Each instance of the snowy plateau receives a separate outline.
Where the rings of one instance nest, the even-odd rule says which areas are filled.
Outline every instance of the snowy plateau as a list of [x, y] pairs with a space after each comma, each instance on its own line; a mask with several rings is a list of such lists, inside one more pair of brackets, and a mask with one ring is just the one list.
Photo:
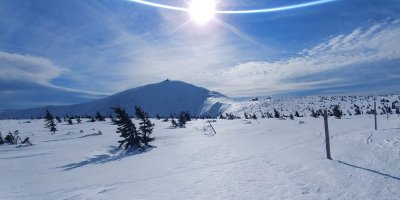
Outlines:
[[[29, 137], [34, 146], [16, 145], [0, 145], [0, 200], [31, 199], [49, 200], [60, 199], [333, 199], [366, 199], [393, 200], [400, 199], [400, 117], [393, 108], [390, 115], [386, 109], [398, 106], [399, 95], [373, 96], [288, 97], [262, 99], [255, 101], [235, 101], [221, 94], [178, 81], [169, 81], [133, 89], [109, 97], [84, 104], [65, 106], [56, 106], [23, 110], [6, 110], [1, 112], [0, 131], [4, 135], [17, 129], [21, 138]], [[97, 111], [108, 116], [110, 106], [124, 106], [132, 112], [136, 103], [153, 116], [159, 114], [168, 118], [170, 114], [185, 110], [196, 116], [218, 115], [234, 115], [236, 119], [193, 119], [187, 123], [185, 128], [172, 128], [169, 120], [151, 118], [155, 126], [153, 134], [155, 140], [151, 143], [156, 147], [143, 152], [128, 152], [117, 149], [120, 137], [116, 132], [117, 127], [110, 120], [91, 122], [84, 118], [80, 124], [74, 122], [71, 126], [66, 122], [57, 123], [57, 131], [53, 136], [44, 125], [44, 119], [35, 119], [47, 109], [61, 117], [65, 115], [92, 115]], [[324, 121], [321, 116], [310, 117], [311, 113], [326, 109], [331, 109], [338, 104], [344, 115], [339, 119], [329, 116], [329, 125], [332, 160], [326, 159]], [[374, 126], [374, 114], [369, 114], [376, 100], [378, 131]], [[268, 117], [268, 113], [273, 115], [275, 110], [279, 111], [282, 118]], [[297, 112], [302, 116], [291, 120], [288, 116]], [[210, 123], [217, 134], [210, 134]], [[246, 120], [245, 115], [257, 116]], [[356, 115], [356, 107], [361, 112]], [[137, 124], [137, 119], [131, 119]]]

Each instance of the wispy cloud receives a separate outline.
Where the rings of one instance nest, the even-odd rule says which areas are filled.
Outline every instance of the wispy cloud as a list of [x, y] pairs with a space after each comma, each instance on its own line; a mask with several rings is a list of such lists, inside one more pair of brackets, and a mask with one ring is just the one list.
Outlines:
[[59, 86], [52, 84], [51, 81], [61, 76], [69, 70], [58, 65], [54, 63], [50, 60], [46, 58], [32, 55], [26, 55], [1, 51], [0, 52], [0, 79], [4, 82], [8, 82], [11, 84], [16, 81], [30, 83], [36, 85], [42, 85], [42, 86], [66, 92], [80, 93], [83, 95], [88, 95], [101, 96], [108, 95], [105, 93], [93, 92]]
[[[186, 13], [174, 13], [166, 12], [161, 10], [159, 13], [163, 21], [160, 26], [153, 28], [153, 32], [144, 35], [140, 35], [130, 30], [123, 27], [115, 28], [112, 40], [108, 41], [102, 54], [108, 54], [108, 56], [93, 58], [99, 66], [103, 65], [105, 59], [110, 59], [110, 55], [119, 62], [113, 64], [114, 68], [112, 72], [116, 81], [108, 83], [107, 87], [113, 91], [119, 91], [149, 83], [161, 81], [167, 78], [185, 81], [204, 86], [208, 86], [212, 85], [212, 80], [207, 77], [207, 73], [247, 60], [257, 55], [256, 50], [249, 50], [249, 47], [261, 48], [259, 44], [250, 36], [233, 27], [222, 26], [221, 23], [214, 22], [205, 27], [199, 27], [188, 20]], [[262, 49], [263, 51], [273, 53], [272, 47]], [[235, 38], [240, 38], [239, 41], [232, 42], [232, 34]], [[247, 47], [246, 51], [242, 50], [244, 46]], [[236, 29], [233, 34], [231, 29]]]
[[229, 68], [223, 69], [211, 74], [219, 83], [218, 89], [230, 95], [234, 95], [247, 96], [264, 94], [266, 95], [287, 92], [292, 92], [296, 90], [304, 90], [330, 86], [338, 83], [344, 79], [333, 72], [329, 80], [321, 81], [311, 81], [301, 80], [300, 78], [333, 70], [341, 69], [345, 70], [369, 63], [376, 63], [388, 61], [396, 59], [400, 59], [400, 20], [393, 21], [380, 23], [367, 28], [358, 28], [346, 35], [344, 34], [333, 37], [327, 41], [305, 50], [301, 52], [296, 56], [283, 60], [272, 62], [267, 62], [261, 61], [244, 63]]
[[228, 23], [223, 21], [223, 20], [216, 19], [216, 22], [221, 26], [230, 31], [239, 37], [252, 43], [258, 46], [262, 47], [262, 44], [254, 39], [253, 37], [245, 33], [234, 26]]
[[[217, 19], [203, 27], [195, 26], [186, 12], [177, 12], [149, 7], [124, 1], [44, 1], [25, 2], [4, 1], [0, 3], [2, 10], [0, 23], [4, 29], [0, 29], [0, 85], [0, 99], [7, 97], [10, 104], [16, 99], [33, 99], [25, 96], [11, 96], [17, 94], [30, 92], [40, 94], [45, 88], [48, 99], [60, 93], [78, 96], [97, 97], [169, 78], [188, 82], [215, 90], [231, 96], [239, 96], [284, 93], [300, 90], [329, 88], [334, 85], [345, 87], [355, 84], [337, 73], [322, 78], [318, 75], [334, 70], [346, 71], [368, 63], [383, 62], [399, 58], [399, 21], [388, 20], [367, 28], [363, 27], [357, 28], [353, 31], [349, 30], [361, 23], [365, 24], [371, 17], [371, 6], [375, 12], [377, 6], [375, 2], [363, 3], [363, 12], [367, 19], [353, 21], [354, 15], [348, 16], [346, 23], [342, 23], [342, 12], [353, 13], [354, 7], [360, 4], [361, 0], [351, 1], [339, 1], [344, 4], [331, 4], [314, 9], [298, 10], [280, 14], [227, 16], [217, 15]], [[254, 8], [269, 6], [279, 6], [282, 2], [269, 2], [277, 5], [272, 5], [259, 2], [221, 2], [221, 9]], [[377, 7], [398, 10], [394, 2]], [[393, 80], [400, 74], [398, 70], [384, 78]], [[319, 44], [313, 45], [330, 34], [336, 35]], [[172, 5], [184, 4], [184, 1], [167, 0]], [[318, 15], [327, 11], [333, 11], [323, 18], [318, 19]], [[371, 21], [379, 20], [373, 12]], [[332, 30], [320, 31], [320, 29], [328, 29], [328, 23]], [[303, 78], [309, 76], [318, 76], [317, 78]], [[25, 82], [15, 84], [16, 80]], [[350, 5], [348, 9], [341, 9]], [[344, 30], [348, 34], [341, 34]]]
[[19, 54], [0, 51], [0, 64], [1, 68], [0, 73], [0, 78], [4, 80], [22, 80], [44, 84], [48, 84], [49, 81], [59, 76], [65, 69], [55, 64], [51, 61], [45, 58], [29, 55], [23, 55]]

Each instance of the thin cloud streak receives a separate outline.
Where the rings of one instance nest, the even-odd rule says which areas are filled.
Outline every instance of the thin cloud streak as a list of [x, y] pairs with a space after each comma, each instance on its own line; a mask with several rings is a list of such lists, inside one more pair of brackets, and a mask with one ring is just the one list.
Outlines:
[[258, 46], [263, 47], [263, 45], [254, 39], [254, 38], [247, 34], [243, 32], [234, 26], [228, 23], [218, 19], [215, 19], [218, 24], [226, 29], [230, 31], [236, 35], [241, 38]]
[[[322, 83], [302, 82], [295, 79], [332, 70], [343, 69], [345, 70], [362, 64], [392, 60], [400, 58], [400, 20], [395, 20], [391, 22], [382, 22], [366, 29], [360, 28], [356, 29], [348, 35], [339, 35], [310, 49], [303, 50], [298, 56], [284, 60], [272, 62], [265, 62], [263, 61], [243, 63], [232, 67], [220, 70], [216, 73], [211, 74], [215, 80], [220, 80], [218, 88], [223, 89], [226, 94], [237, 96], [248, 96], [260, 94], [261, 91], [266, 94], [272, 94], [278, 92], [288, 92], [301, 89], [301, 90], [310, 89], [315, 85], [319, 85]], [[263, 88], [262, 84], [270, 86], [269, 88]], [[238, 91], [236, 88], [245, 88], [245, 90]], [[333, 78], [336, 75], [332, 74]]]
[[55, 64], [50, 60], [45, 58], [31, 55], [23, 55], [15, 53], [11, 53], [0, 51], [0, 78], [4, 81], [12, 82], [13, 81], [23, 81], [28, 83], [37, 84], [47, 87], [67, 92], [80, 93], [84, 95], [104, 96], [109, 95], [109, 93], [95, 92], [76, 89], [58, 86], [51, 83], [51, 81], [59, 77], [64, 73], [70, 70], [66, 68], [61, 67]]

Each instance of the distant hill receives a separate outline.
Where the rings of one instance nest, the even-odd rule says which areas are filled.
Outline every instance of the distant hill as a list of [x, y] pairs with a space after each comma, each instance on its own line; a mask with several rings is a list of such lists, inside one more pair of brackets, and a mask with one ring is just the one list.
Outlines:
[[149, 115], [153, 117], [157, 115], [166, 116], [183, 111], [187, 111], [194, 116], [216, 116], [235, 101], [219, 93], [215, 92], [183, 82], [166, 80], [162, 82], [143, 86], [127, 90], [102, 99], [96, 100], [90, 102], [79, 104], [63, 106], [50, 106], [28, 109], [11, 109], [0, 111], [0, 119], [25, 119], [43, 117], [47, 108], [54, 115], [62, 117], [68, 115], [93, 115], [98, 111], [103, 115], [109, 116], [112, 112], [111, 108], [118, 106], [125, 108], [129, 114], [134, 114], [134, 106], [141, 106]]

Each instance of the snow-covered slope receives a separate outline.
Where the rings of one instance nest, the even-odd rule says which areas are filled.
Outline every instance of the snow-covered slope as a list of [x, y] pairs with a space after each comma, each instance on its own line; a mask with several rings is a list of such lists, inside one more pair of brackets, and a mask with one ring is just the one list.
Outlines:
[[162, 82], [143, 86], [121, 92], [103, 99], [81, 104], [64, 106], [50, 106], [38, 108], [18, 110], [7, 110], [0, 112], [0, 119], [26, 119], [39, 117], [43, 117], [47, 108], [54, 115], [62, 117], [68, 115], [93, 115], [98, 111], [103, 115], [108, 115], [112, 114], [111, 107], [119, 106], [124, 108], [131, 114], [133, 114], [134, 106], [141, 106], [150, 116], [154, 116], [158, 114], [162, 116], [166, 116], [183, 111], [189, 111], [192, 116], [204, 116], [206, 115], [215, 116], [219, 114], [221, 110], [226, 108], [228, 104], [233, 103], [233, 100], [219, 93], [215, 92], [183, 82], [166, 80]]
[[[232, 200], [287, 199], [302, 200], [307, 199], [330, 199], [391, 200], [400, 199], [400, 117], [394, 114], [388, 119], [384, 116], [378, 116], [378, 130], [374, 131], [373, 116], [361, 115], [341, 119], [329, 118], [332, 160], [325, 159], [325, 149], [323, 123], [322, 119], [307, 117], [290, 120], [267, 119], [249, 120], [225, 120], [217, 119], [213, 124], [217, 134], [211, 137], [204, 134], [203, 128], [209, 124], [204, 120], [189, 121], [186, 128], [169, 129], [171, 123], [153, 120], [155, 124], [153, 145], [158, 147], [144, 153], [131, 155], [115, 150], [120, 138], [115, 132], [116, 128], [110, 121], [89, 123], [85, 120], [80, 124], [69, 125], [65, 123], [57, 124], [58, 131], [53, 136], [44, 127], [44, 120], [33, 120], [29, 123], [17, 120], [0, 120], [0, 130], [4, 133], [18, 129], [22, 138], [29, 137], [35, 145], [31, 147], [16, 147], [16, 145], [0, 145], [0, 200], [109, 199], [155, 200], [220, 199]], [[98, 130], [102, 131], [104, 135], [92, 136]]]
[[362, 114], [366, 114], [371, 113], [371, 110], [374, 109], [374, 102], [377, 101], [377, 114], [382, 114], [386, 113], [386, 108], [389, 107], [392, 113], [396, 113], [396, 107], [400, 107], [400, 95], [385, 95], [381, 96], [326, 96], [292, 97], [270, 98], [257, 101], [250, 101], [234, 103], [223, 111], [226, 113], [232, 114], [236, 116], [243, 117], [245, 113], [252, 115], [254, 114], [258, 117], [267, 116], [267, 113], [274, 114], [274, 108], [282, 115], [286, 115], [295, 114], [296, 110], [301, 116], [310, 116], [313, 110], [316, 111], [327, 108], [328, 110], [332, 110], [335, 105], [339, 106], [345, 116], [354, 115], [357, 106]]

